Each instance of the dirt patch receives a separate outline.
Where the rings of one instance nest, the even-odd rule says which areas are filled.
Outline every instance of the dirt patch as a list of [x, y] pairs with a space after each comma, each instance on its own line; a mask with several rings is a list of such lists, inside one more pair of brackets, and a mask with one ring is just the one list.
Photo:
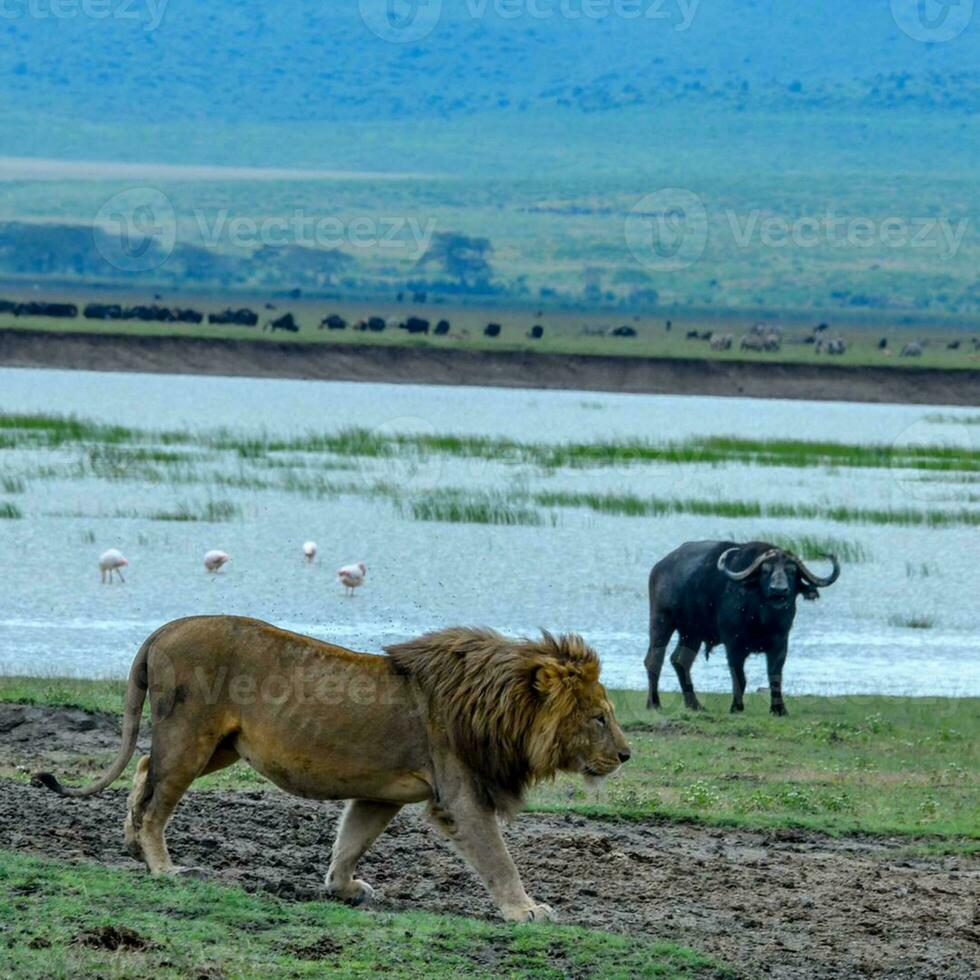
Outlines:
[[[92, 772], [92, 764], [115, 756], [120, 744], [121, 722], [116, 715], [86, 712], [80, 709], [0, 703], [0, 775], [10, 775], [16, 770], [56, 769], [60, 776], [73, 777]], [[141, 750], [148, 750], [150, 734], [145, 730], [140, 733], [139, 744]]]
[[[972, 978], [980, 973], [980, 861], [962, 856], [908, 860], [902, 838], [832, 838], [804, 831], [752, 831], [592, 820], [573, 815], [524, 814], [504, 831], [530, 893], [559, 910], [562, 921], [687, 944], [741, 969], [745, 975], [805, 980], [812, 978]], [[179, 807], [168, 834], [175, 861], [209, 869], [218, 881], [295, 900], [323, 899], [321, 886], [342, 805], [299, 800], [275, 792], [192, 792]], [[415, 909], [492, 918], [495, 912], [481, 884], [462, 861], [428, 829], [418, 808], [406, 808], [363, 860], [359, 873], [379, 889], [379, 911]], [[24, 784], [0, 779], [0, 846], [68, 860], [86, 859], [146, 873], [121, 850], [126, 787], [92, 798], [72, 801]], [[15, 745], [9, 741], [10, 732], [0, 734], [0, 765]], [[115, 737], [105, 732], [106, 748], [115, 747]], [[326, 960], [338, 954], [324, 948]]]
[[903, 367], [866, 367], [673, 358], [531, 353], [510, 351], [475, 351], [345, 344], [339, 345], [164, 336], [143, 336], [0, 329], [0, 365], [88, 370], [451, 385], [464, 385], [601, 391], [971, 406], [980, 404], [980, 371]]
[[115, 741], [117, 747], [121, 728], [119, 720], [115, 715], [92, 713], [73, 708], [55, 709], [41, 706], [0, 703], [0, 739], [8, 752], [19, 744], [28, 745], [41, 744], [48, 750], [67, 748], [83, 749], [108, 747]]
[[80, 933], [72, 942], [74, 945], [114, 952], [119, 951], [134, 951], [141, 952], [155, 948], [156, 944], [140, 935], [130, 928], [122, 926], [105, 925]]
[[314, 942], [308, 945], [292, 947], [288, 950], [292, 955], [300, 959], [320, 961], [327, 960], [337, 960], [342, 953], [345, 945], [325, 934]]

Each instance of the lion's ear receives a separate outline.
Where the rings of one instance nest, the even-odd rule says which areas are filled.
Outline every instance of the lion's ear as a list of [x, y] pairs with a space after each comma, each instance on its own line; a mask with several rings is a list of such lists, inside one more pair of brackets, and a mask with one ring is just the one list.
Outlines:
[[572, 672], [566, 665], [554, 661], [540, 666], [534, 671], [532, 686], [536, 694], [544, 700], [558, 693], [570, 681]]
[[532, 687], [538, 696], [545, 700], [565, 692], [574, 692], [598, 681], [598, 663], [576, 664], [553, 662], [539, 666], [534, 674]]

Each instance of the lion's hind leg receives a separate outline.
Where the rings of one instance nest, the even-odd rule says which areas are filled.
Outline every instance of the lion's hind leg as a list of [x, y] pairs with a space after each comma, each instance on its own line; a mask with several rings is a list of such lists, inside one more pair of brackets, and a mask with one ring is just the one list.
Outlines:
[[127, 809], [127, 814], [124, 825], [124, 838], [126, 851], [135, 859], [144, 860], [143, 850], [139, 838], [142, 816], [146, 798], [146, 786], [150, 760], [150, 756], [143, 756], [138, 762], [134, 776], [133, 786], [128, 798]]
[[141, 760], [137, 770], [140, 794], [137, 800], [135, 782], [127, 828], [132, 825], [141, 855], [152, 874], [185, 874], [204, 875], [199, 869], [178, 868], [172, 862], [164, 836], [167, 823], [180, 800], [193, 781], [202, 774], [222, 768], [237, 760], [237, 752], [223, 750], [223, 742], [215, 745], [213, 740], [181, 738], [179, 729], [166, 732], [167, 725], [159, 725], [155, 731], [150, 758]]
[[375, 892], [368, 883], [352, 877], [358, 861], [384, 830], [401, 808], [401, 804], [383, 803], [352, 799], [348, 803], [340, 823], [325, 884], [328, 894], [353, 904], [360, 904], [371, 899]]

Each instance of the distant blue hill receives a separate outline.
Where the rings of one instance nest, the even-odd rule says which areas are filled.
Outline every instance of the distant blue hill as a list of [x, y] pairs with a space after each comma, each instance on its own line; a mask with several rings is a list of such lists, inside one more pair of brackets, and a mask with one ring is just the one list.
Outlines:
[[[946, 44], [919, 43], [902, 31], [885, 0], [781, 0], [635, 0], [635, 7], [656, 19], [563, 17], [560, 11], [635, 9], [625, 0], [531, 0], [517, 19], [503, 19], [498, 12], [513, 7], [513, 0], [414, 0], [418, 13], [403, 35], [411, 38], [426, 27], [433, 10], [443, 13], [424, 37], [402, 44], [383, 40], [364, 23], [383, 15], [387, 0], [302, 1], [274, 4], [243, 0], [107, 0], [120, 15], [106, 19], [0, 18], [0, 102], [6, 114], [72, 120], [78, 125], [173, 126], [188, 123], [243, 126], [416, 121], [483, 115], [510, 117], [520, 132], [522, 116], [569, 109], [582, 114], [614, 114], [628, 108], [678, 106], [695, 114], [709, 107], [743, 113], [778, 111], [856, 113], [876, 117], [898, 111], [967, 116], [980, 110], [980, 23]], [[117, 141], [110, 133], [74, 141], [69, 131], [59, 136], [76, 154], [100, 156]], [[405, 0], [391, 0], [395, 12], [413, 10]]]

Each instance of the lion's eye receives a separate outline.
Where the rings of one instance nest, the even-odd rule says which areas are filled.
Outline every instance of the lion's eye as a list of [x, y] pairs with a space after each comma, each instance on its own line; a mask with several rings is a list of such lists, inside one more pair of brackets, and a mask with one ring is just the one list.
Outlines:
[[606, 727], [606, 719], [604, 715], [598, 715], [594, 720], [601, 726]]

